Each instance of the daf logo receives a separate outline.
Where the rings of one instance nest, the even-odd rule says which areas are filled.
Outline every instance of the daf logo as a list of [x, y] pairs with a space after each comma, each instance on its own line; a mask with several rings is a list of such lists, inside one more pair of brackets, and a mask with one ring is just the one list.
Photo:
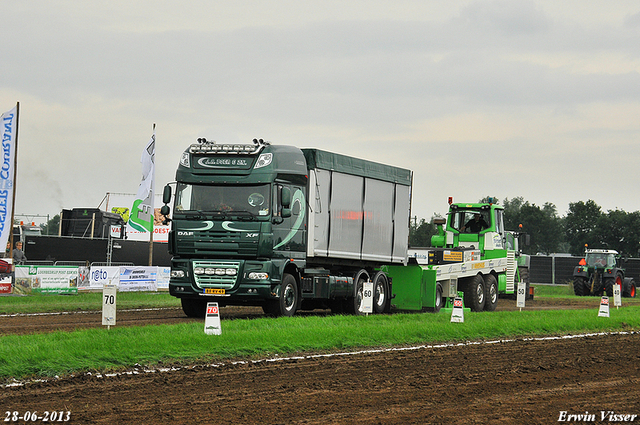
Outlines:
[[191, 231], [178, 231], [178, 235], [181, 236], [193, 236], [194, 233]]
[[248, 238], [253, 238], [258, 236], [258, 233], [247, 233], [246, 236]]

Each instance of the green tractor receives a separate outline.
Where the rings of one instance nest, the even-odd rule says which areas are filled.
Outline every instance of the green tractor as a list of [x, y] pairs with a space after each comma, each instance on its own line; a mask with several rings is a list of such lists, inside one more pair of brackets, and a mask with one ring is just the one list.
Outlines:
[[585, 256], [575, 268], [573, 273], [574, 279], [573, 287], [575, 295], [580, 296], [586, 296], [591, 295], [600, 296], [604, 295], [613, 296], [613, 284], [619, 284], [623, 297], [635, 297], [636, 293], [636, 285], [634, 279], [625, 277], [625, 270], [622, 266], [622, 259], [616, 250], [592, 249], [586, 249]]

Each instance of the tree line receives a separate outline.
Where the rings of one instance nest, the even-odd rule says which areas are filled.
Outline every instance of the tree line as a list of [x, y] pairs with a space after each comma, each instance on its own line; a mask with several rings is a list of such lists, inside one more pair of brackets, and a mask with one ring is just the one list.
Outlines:
[[[520, 196], [503, 201], [505, 229], [530, 234], [530, 245], [521, 247], [523, 252], [532, 255], [536, 254], [567, 253], [578, 256], [583, 255], [586, 243], [591, 248], [613, 249], [628, 257], [640, 257], [640, 211], [628, 213], [622, 210], [604, 210], [592, 200], [570, 203], [566, 216], [560, 217], [554, 204], [546, 203], [542, 206], [531, 204]], [[409, 241], [411, 246], [420, 247], [431, 246], [431, 236], [437, 232], [433, 220], [439, 216], [435, 214], [429, 221], [415, 217], [411, 220]], [[493, 197], [493, 203], [500, 204], [497, 199]], [[486, 197], [479, 202], [485, 202], [490, 198]]]

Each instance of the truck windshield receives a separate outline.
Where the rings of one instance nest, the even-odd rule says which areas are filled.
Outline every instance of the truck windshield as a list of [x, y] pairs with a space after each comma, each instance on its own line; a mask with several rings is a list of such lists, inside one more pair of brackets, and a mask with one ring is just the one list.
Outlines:
[[205, 214], [209, 212], [218, 213], [249, 213], [253, 216], [266, 217], [270, 215], [270, 185], [235, 186], [227, 185], [202, 185], [178, 183], [176, 188], [175, 205], [175, 212], [188, 211], [197, 211]]
[[593, 267], [610, 268], [616, 266], [616, 260], [614, 254], [600, 253], [588, 253], [586, 260], [588, 266]]
[[[459, 208], [451, 215], [450, 220], [450, 225], [454, 228], [459, 230], [464, 226], [468, 227], [464, 230], [469, 233], [469, 226], [474, 220], [475, 215], [480, 215], [480, 217], [487, 226], [490, 221], [488, 215], [485, 211], [478, 209], [467, 209]], [[486, 229], [486, 225], [482, 227]]]

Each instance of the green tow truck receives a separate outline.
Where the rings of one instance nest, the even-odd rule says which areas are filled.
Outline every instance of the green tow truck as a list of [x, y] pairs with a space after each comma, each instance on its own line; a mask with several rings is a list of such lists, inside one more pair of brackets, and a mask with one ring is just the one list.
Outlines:
[[[451, 198], [449, 212], [446, 219], [435, 219], [434, 223], [438, 226], [438, 233], [432, 237], [432, 247], [408, 250], [411, 260], [407, 266], [386, 266], [382, 268], [389, 276], [393, 283], [393, 291], [392, 308], [399, 310], [415, 310], [439, 312], [442, 307], [451, 307], [454, 298], [460, 294], [464, 296], [465, 307], [474, 312], [495, 310], [501, 294], [513, 295], [516, 290], [516, 276], [518, 272], [515, 249], [508, 249], [506, 232], [503, 227], [503, 207], [490, 203], [452, 203]], [[476, 233], [466, 225], [473, 221], [478, 215], [484, 223], [483, 228]]]

